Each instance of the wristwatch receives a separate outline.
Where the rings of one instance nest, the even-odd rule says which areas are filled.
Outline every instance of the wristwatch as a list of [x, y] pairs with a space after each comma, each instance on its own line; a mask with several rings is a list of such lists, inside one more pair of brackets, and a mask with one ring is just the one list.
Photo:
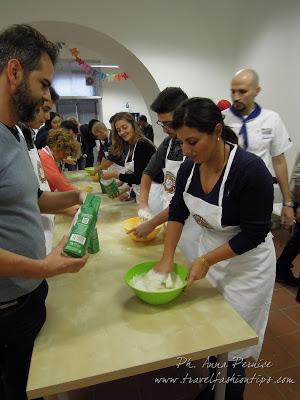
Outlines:
[[294, 208], [294, 202], [292, 201], [288, 202], [283, 202], [283, 206], [286, 207]]

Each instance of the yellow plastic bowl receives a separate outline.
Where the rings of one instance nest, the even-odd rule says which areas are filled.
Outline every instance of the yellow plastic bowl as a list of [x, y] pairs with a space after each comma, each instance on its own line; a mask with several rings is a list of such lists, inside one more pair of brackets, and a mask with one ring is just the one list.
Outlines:
[[89, 186], [86, 186], [82, 187], [82, 190], [88, 193], [94, 192], [93, 191], [93, 187]]
[[[133, 233], [129, 233], [128, 235], [132, 240], [140, 242], [147, 242], [152, 240], [157, 236], [161, 229], [161, 226], [158, 226], [151, 232], [147, 235], [147, 237], [142, 238], [137, 236]], [[127, 219], [122, 222], [123, 227], [126, 233], [130, 230], [136, 227], [144, 221], [139, 217], [133, 217], [128, 219]]]
[[96, 175], [90, 175], [89, 178], [91, 181], [98, 182], [99, 180], [98, 176]]

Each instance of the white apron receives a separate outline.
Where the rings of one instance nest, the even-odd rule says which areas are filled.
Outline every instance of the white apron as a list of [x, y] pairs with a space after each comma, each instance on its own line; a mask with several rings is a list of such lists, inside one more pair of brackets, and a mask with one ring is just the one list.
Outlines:
[[[229, 360], [233, 361], [236, 356], [244, 359], [252, 356], [257, 360], [261, 350], [270, 307], [275, 279], [275, 273], [276, 257], [271, 233], [269, 233], [264, 242], [257, 247], [241, 255], [220, 262], [210, 267], [207, 277], [208, 281], [216, 288], [239, 314], [253, 329], [259, 337], [259, 345], [253, 346], [229, 353]], [[199, 198], [193, 196], [187, 192], [194, 172], [195, 164], [187, 181], [185, 191], [183, 195], [185, 203], [194, 219], [194, 225], [201, 225], [202, 232], [198, 246], [198, 257], [226, 243], [241, 230], [239, 226], [222, 226], [221, 222], [222, 214], [222, 203], [225, 184], [238, 146], [234, 146], [230, 154], [221, 185], [217, 205], [210, 204]]]
[[[40, 189], [44, 191], [48, 191], [51, 192], [50, 188], [46, 179], [44, 171], [42, 167], [38, 152], [35, 146], [34, 148], [28, 151], [34, 171], [38, 180]], [[47, 256], [51, 252], [52, 248], [53, 235], [54, 229], [54, 214], [41, 214], [42, 224], [44, 230], [46, 250]], [[19, 133], [24, 137], [21, 129], [17, 126]]]
[[[190, 215], [185, 222], [180, 239], [177, 246], [189, 261], [193, 261], [198, 255], [198, 246], [200, 231], [200, 229], [193, 224], [193, 220]], [[163, 170], [164, 176], [164, 180], [163, 203], [164, 209], [168, 207], [175, 193], [176, 183], [176, 179], [178, 171], [181, 165], [184, 161], [185, 157], [180, 161], [169, 160], [168, 156], [174, 139], [171, 139], [167, 150], [165, 161], [165, 167]]]
[[112, 165], [107, 168], [107, 172], [112, 172], [125, 173], [125, 167], [119, 165], [115, 163], [112, 164]]
[[[162, 185], [152, 181], [149, 193], [148, 202], [148, 206], [150, 211], [152, 215], [156, 215], [162, 211], [161, 197], [162, 195]], [[128, 151], [127, 155], [125, 159], [125, 174], [134, 174], [134, 157], [136, 148], [138, 141], [135, 144], [132, 154], [131, 160], [129, 163], [128, 160], [130, 153], [130, 148]], [[140, 189], [140, 185], [134, 184], [133, 183], [132, 187], [136, 195], [136, 200], [139, 205]]]
[[168, 207], [175, 193], [176, 183], [176, 179], [178, 171], [181, 165], [185, 159], [183, 156], [183, 160], [177, 161], [167, 159], [174, 139], [171, 139], [167, 150], [165, 161], [165, 168], [163, 169], [164, 177], [164, 181], [163, 185], [164, 189], [163, 196], [163, 203], [164, 209]]

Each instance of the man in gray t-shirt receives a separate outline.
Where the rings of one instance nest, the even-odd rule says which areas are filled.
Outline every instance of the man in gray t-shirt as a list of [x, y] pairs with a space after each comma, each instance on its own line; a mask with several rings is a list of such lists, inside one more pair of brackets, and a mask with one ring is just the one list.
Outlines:
[[86, 263], [87, 255], [80, 259], [74, 259], [62, 256], [63, 242], [46, 257], [44, 236], [41, 221], [40, 212], [49, 212], [79, 203], [80, 191], [69, 191], [62, 203], [60, 195], [40, 191], [27, 150], [26, 144], [14, 126], [20, 120], [30, 120], [48, 95], [54, 70], [53, 66], [57, 57], [57, 48], [36, 30], [26, 25], [15, 25], [0, 33], [0, 157], [1, 161], [0, 174], [0, 396], [1, 400], [26, 400], [26, 385], [32, 350], [34, 341], [46, 318], [45, 303], [47, 288], [45, 278], [68, 272], [77, 272]]

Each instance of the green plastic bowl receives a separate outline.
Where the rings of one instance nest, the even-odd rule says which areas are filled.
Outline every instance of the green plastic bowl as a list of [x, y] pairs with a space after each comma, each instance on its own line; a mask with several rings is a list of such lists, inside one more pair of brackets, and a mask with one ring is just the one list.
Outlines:
[[94, 167], [87, 167], [83, 169], [86, 171], [84, 172], [87, 172], [89, 174], [94, 171]]
[[149, 304], [155, 305], [168, 303], [177, 297], [183, 290], [187, 284], [187, 278], [188, 272], [186, 268], [180, 265], [175, 263], [174, 271], [181, 279], [184, 283], [181, 287], [163, 292], [153, 292], [143, 291], [135, 288], [129, 283], [135, 276], [140, 275], [145, 273], [154, 267], [159, 261], [150, 261], [136, 265], [127, 271], [124, 277], [126, 283], [132, 290], [138, 298]]

